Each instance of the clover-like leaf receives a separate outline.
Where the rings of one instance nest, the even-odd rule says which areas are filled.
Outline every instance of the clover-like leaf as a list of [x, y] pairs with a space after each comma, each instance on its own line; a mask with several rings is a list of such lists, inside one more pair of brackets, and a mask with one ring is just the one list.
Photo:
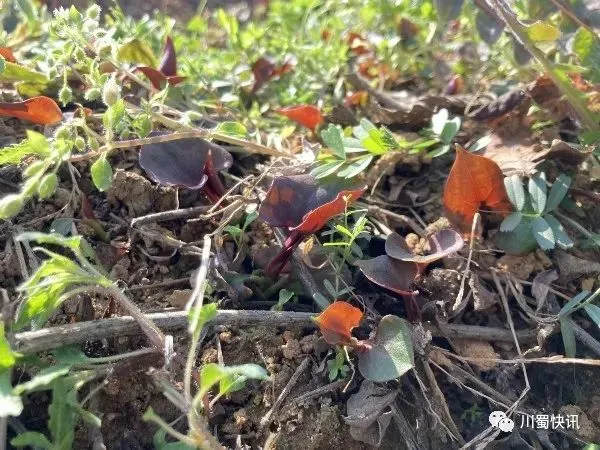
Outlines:
[[313, 130], [322, 123], [324, 119], [320, 111], [316, 106], [310, 105], [296, 105], [298, 106], [293, 106], [277, 109], [276, 112], [312, 130]]
[[573, 247], [574, 243], [568, 235], [565, 230], [562, 224], [551, 214], [547, 214], [544, 218], [551, 228], [556, 242], [561, 248], [566, 249]]
[[63, 116], [61, 110], [54, 100], [45, 96], [37, 96], [24, 101], [11, 103], [4, 102], [0, 102], [0, 116], [9, 117], [13, 117], [32, 122], [41, 125], [52, 125], [61, 121]]
[[533, 208], [538, 214], [542, 214], [545, 210], [547, 197], [546, 195], [547, 191], [545, 175], [544, 173], [540, 173], [542, 174], [537, 174], [529, 179], [528, 188], [531, 200], [531, 204]]
[[336, 301], [328, 306], [323, 312], [313, 319], [319, 327], [325, 341], [332, 345], [351, 345], [353, 338], [351, 334], [352, 329], [358, 326], [363, 316], [362, 311], [346, 302], [342, 301]]
[[509, 232], [514, 230], [520, 223], [523, 217], [522, 213], [517, 211], [512, 213], [505, 217], [501, 224], [499, 228], [501, 232]]
[[[503, 232], [501, 223], [501, 232], [495, 236], [495, 242], [500, 248], [508, 253], [518, 255], [525, 254], [533, 250], [537, 247], [537, 242], [533, 234], [532, 227], [533, 217], [529, 216], [522, 216], [521, 220], [512, 231]], [[509, 216], [504, 220], [508, 220]]]
[[549, 250], [554, 248], [556, 241], [554, 233], [550, 225], [545, 218], [541, 217], [536, 217], [532, 223], [532, 228], [534, 236], [540, 247], [544, 250]]
[[550, 212], [557, 208], [567, 193], [571, 183], [571, 178], [564, 174], [561, 174], [556, 178], [548, 195], [545, 207], [545, 212]]
[[456, 157], [445, 186], [443, 198], [445, 213], [450, 222], [464, 235], [470, 234], [473, 218], [482, 205], [504, 216], [508, 215], [512, 209], [504, 184], [502, 172], [498, 165], [489, 158], [472, 154], [459, 145], [456, 145]]
[[211, 163], [215, 171], [219, 171], [231, 166], [233, 161], [231, 155], [225, 150], [219, 146], [199, 138], [191, 138], [180, 140], [149, 144], [142, 147], [140, 151], [139, 160], [140, 165], [155, 182], [169, 186], [181, 186], [193, 189], [199, 189], [205, 185], [210, 175], [207, 171], [207, 165]]
[[365, 378], [374, 382], [387, 382], [398, 378], [414, 367], [414, 353], [410, 327], [407, 321], [393, 315], [387, 315], [382, 318], [378, 326], [372, 347], [360, 353], [358, 367], [361, 373]]
[[506, 191], [511, 203], [518, 211], [522, 211], [525, 204], [525, 194], [522, 182], [520, 177], [516, 174], [509, 176], [504, 179]]
[[260, 206], [259, 213], [260, 217], [271, 225], [277, 227], [282, 227], [308, 234], [318, 231], [333, 217], [345, 211], [347, 206], [362, 195], [364, 188], [351, 185], [338, 179], [327, 182], [318, 183], [313, 175], [297, 175], [295, 176], [280, 176], [274, 179], [265, 199]]
[[397, 260], [386, 255], [382, 255], [368, 260], [360, 260], [355, 263], [367, 278], [372, 282], [392, 291], [402, 295], [414, 295], [415, 291], [412, 286], [418, 274], [418, 266], [413, 262]]

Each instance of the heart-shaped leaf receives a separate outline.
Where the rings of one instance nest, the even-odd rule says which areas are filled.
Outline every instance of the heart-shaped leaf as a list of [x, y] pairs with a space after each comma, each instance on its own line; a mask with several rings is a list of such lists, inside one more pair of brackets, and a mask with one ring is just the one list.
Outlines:
[[365, 188], [354, 186], [338, 179], [327, 182], [318, 183], [313, 175], [298, 175], [294, 176], [282, 176], [275, 178], [259, 210], [260, 217], [274, 227], [284, 227], [304, 233], [314, 233], [320, 229], [333, 217], [344, 212], [348, 205], [361, 196]]
[[231, 166], [233, 161], [231, 155], [219, 146], [202, 139], [189, 138], [178, 140], [145, 145], [140, 151], [139, 160], [140, 165], [155, 182], [169, 186], [181, 186], [193, 189], [199, 189], [207, 182], [206, 168], [209, 157], [215, 170], [219, 171]]
[[374, 283], [399, 294], [404, 295], [415, 295], [412, 285], [418, 273], [418, 265], [412, 262], [397, 260], [386, 255], [382, 255], [372, 259], [366, 260], [360, 260], [355, 263], [367, 278]]
[[277, 109], [276, 112], [312, 130], [316, 129], [316, 127], [322, 123], [324, 119], [320, 111], [317, 107], [310, 105], [296, 105], [298, 106], [293, 106]]
[[446, 215], [450, 222], [464, 235], [469, 235], [472, 227], [473, 217], [482, 205], [504, 216], [508, 215], [512, 210], [511, 204], [507, 195], [501, 170], [495, 162], [487, 158], [470, 153], [461, 146], [456, 145], [456, 158], [448, 177], [444, 191], [443, 202]]
[[45, 96], [37, 96], [21, 102], [8, 103], [4, 102], [0, 102], [0, 116], [10, 117], [14, 117], [42, 125], [52, 125], [61, 121], [63, 116], [61, 110], [54, 100]]
[[414, 353], [410, 327], [407, 321], [393, 315], [387, 315], [382, 318], [377, 329], [375, 338], [372, 347], [359, 354], [359, 360], [358, 367], [362, 375], [367, 379], [376, 382], [387, 382], [398, 378], [414, 367]]
[[359, 325], [363, 315], [362, 311], [346, 302], [340, 301], [336, 301], [328, 306], [322, 313], [313, 319], [317, 323], [324, 338], [330, 345], [351, 345], [353, 338], [351, 334], [352, 329]]

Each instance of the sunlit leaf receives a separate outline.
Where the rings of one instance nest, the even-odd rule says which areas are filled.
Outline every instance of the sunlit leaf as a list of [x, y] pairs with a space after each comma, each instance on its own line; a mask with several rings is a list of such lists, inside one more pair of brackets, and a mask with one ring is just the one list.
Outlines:
[[59, 106], [51, 98], [43, 96], [37, 96], [21, 102], [8, 103], [6, 102], [0, 102], [0, 116], [9, 117], [14, 117], [42, 125], [52, 125], [61, 121], [63, 116]]
[[525, 194], [523, 186], [521, 179], [518, 175], [514, 174], [504, 179], [504, 183], [508, 197], [513, 206], [518, 210], [516, 211], [522, 211], [525, 204]]
[[528, 37], [534, 42], [553, 42], [559, 38], [561, 33], [556, 27], [544, 22], [538, 21], [526, 27]]
[[513, 212], [503, 219], [502, 223], [501, 223], [499, 228], [501, 232], [510, 232], [514, 230], [520, 223], [523, 217], [522, 213], [518, 212]]
[[101, 156], [93, 163], [90, 169], [91, 174], [94, 184], [98, 190], [102, 192], [106, 190], [110, 187], [112, 181], [113, 175], [112, 167], [108, 161], [104, 156]]
[[6, 369], [0, 369], [0, 418], [11, 416], [19, 416], [23, 410], [23, 404], [20, 396], [16, 395], [12, 392], [13, 389], [11, 383], [11, 371]]
[[323, 122], [323, 117], [320, 111], [317, 107], [310, 105], [296, 105], [298, 106], [293, 106], [277, 109], [276, 112], [300, 124], [301, 125], [313, 130]]
[[414, 295], [413, 283], [418, 273], [418, 267], [416, 263], [397, 260], [386, 255], [382, 255], [372, 259], [356, 261], [356, 264], [367, 278], [374, 283], [399, 294], [404, 295]]
[[359, 325], [363, 315], [362, 311], [346, 302], [340, 301], [336, 301], [330, 305], [319, 315], [313, 319], [317, 324], [325, 340], [332, 345], [349, 345], [353, 339], [351, 333], [352, 329]]
[[42, 85], [46, 85], [49, 81], [45, 74], [40, 73], [21, 65], [5, 61], [4, 64], [4, 70], [0, 74], [0, 82], [28, 82]]
[[134, 38], [120, 47], [117, 54], [120, 61], [135, 64], [140, 64], [151, 67], [155, 67], [157, 62], [150, 46], [140, 38]]
[[541, 174], [537, 174], [529, 179], [528, 188], [533, 209], [539, 214], [543, 213], [545, 209], [547, 196], [546, 195], [547, 189], [545, 176], [542, 172]]
[[532, 223], [532, 228], [534, 236], [540, 247], [544, 250], [549, 250], [554, 248], [556, 242], [555, 238], [554, 233], [549, 223], [542, 217], [536, 217]]
[[547, 222], [550, 226], [554, 236], [556, 243], [563, 249], [567, 249], [573, 247], [574, 243], [568, 235], [565, 230], [562, 224], [551, 214], [546, 214], [544, 217]]

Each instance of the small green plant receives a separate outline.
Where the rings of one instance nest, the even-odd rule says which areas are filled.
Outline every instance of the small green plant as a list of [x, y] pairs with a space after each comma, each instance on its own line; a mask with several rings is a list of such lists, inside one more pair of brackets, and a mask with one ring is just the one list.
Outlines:
[[597, 289], [594, 293], [584, 290], [575, 296], [561, 308], [558, 315], [558, 319], [560, 324], [566, 355], [574, 358], [576, 350], [576, 343], [575, 334], [573, 330], [573, 320], [571, 316], [577, 311], [583, 309], [594, 323], [600, 328], [600, 306], [595, 302], [600, 294], [600, 289]]
[[250, 224], [255, 221], [258, 217], [258, 213], [254, 204], [251, 209], [246, 211], [247, 213], [242, 224], [238, 225], [227, 225], [222, 229], [230, 235], [231, 235], [234, 240], [236, 244], [238, 249], [242, 247], [245, 232]]
[[285, 304], [286, 304], [291, 301], [296, 301], [294, 300], [293, 300], [296, 294], [292, 291], [290, 291], [286, 289], [281, 289], [279, 292], [278, 300], [276, 305], [274, 305], [271, 309], [275, 311], [282, 311]]
[[357, 176], [367, 169], [376, 156], [380, 156], [391, 151], [400, 151], [408, 147], [407, 143], [398, 139], [385, 127], [378, 128], [366, 119], [362, 119], [359, 126], [351, 128], [352, 137], [350, 136], [338, 126], [331, 124], [321, 132], [321, 137], [330, 152], [319, 154], [317, 167], [310, 173], [317, 178], [324, 178], [334, 174], [342, 178], [351, 178]]
[[573, 242], [567, 234], [563, 226], [553, 214], [567, 194], [571, 181], [569, 177], [562, 174], [555, 180], [548, 194], [545, 175], [543, 172], [530, 177], [527, 187], [527, 192], [525, 192], [521, 178], [517, 175], [505, 178], [505, 185], [508, 196], [515, 210], [504, 219], [500, 226], [500, 232], [497, 238], [497, 243], [505, 250], [518, 253], [524, 253], [532, 250], [537, 246], [544, 250], [551, 250], [557, 245], [561, 248], [566, 249], [573, 247]]
[[460, 117], [455, 117], [450, 119], [448, 110], [443, 108], [431, 117], [431, 127], [426, 134], [428, 134], [435, 142], [426, 141], [427, 144], [435, 145], [437, 147], [427, 153], [429, 157], [436, 157], [445, 154], [450, 150], [454, 139], [461, 127], [461, 121]]
[[331, 359], [327, 361], [328, 375], [329, 380], [333, 382], [334, 381], [339, 378], [341, 379], [345, 378], [349, 371], [349, 367], [345, 364], [346, 360], [345, 352], [342, 347], [337, 347], [336, 351], [335, 358]]

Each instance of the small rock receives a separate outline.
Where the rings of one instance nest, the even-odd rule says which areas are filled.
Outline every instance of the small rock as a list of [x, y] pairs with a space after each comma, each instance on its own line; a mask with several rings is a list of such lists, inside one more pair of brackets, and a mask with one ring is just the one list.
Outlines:
[[172, 306], [178, 308], [184, 308], [192, 293], [192, 289], [186, 289], [184, 290], [175, 290], [168, 296], [164, 299]]

